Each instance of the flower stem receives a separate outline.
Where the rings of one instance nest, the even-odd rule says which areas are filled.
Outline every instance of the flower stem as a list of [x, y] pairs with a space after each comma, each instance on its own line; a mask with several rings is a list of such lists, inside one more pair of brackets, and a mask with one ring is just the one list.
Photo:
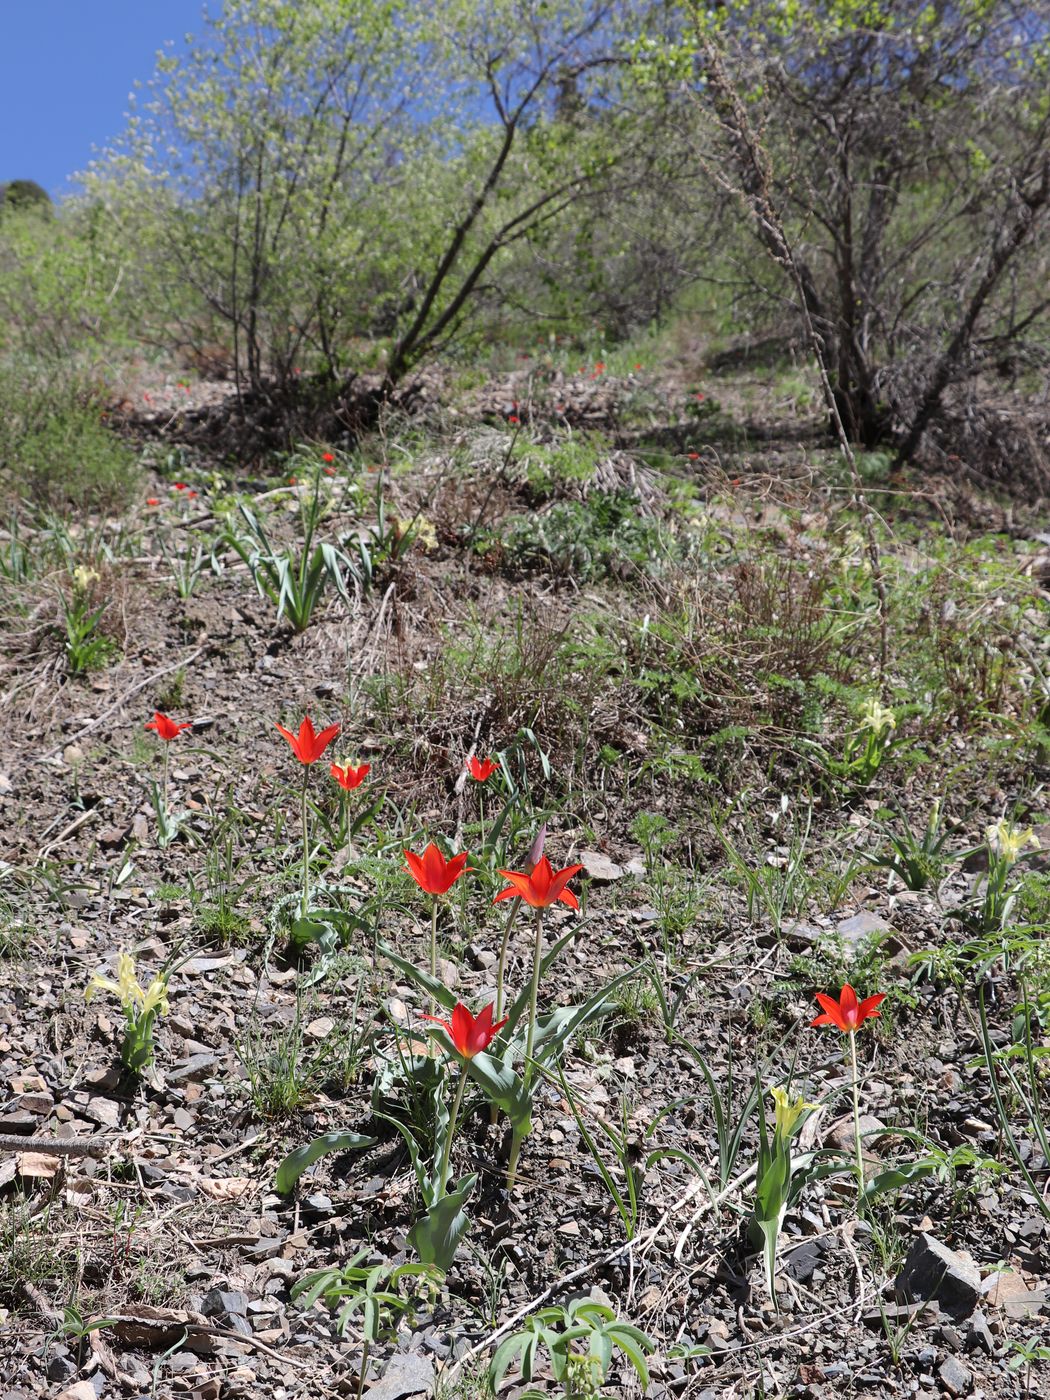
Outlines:
[[506, 961], [509, 948], [510, 937], [521, 903], [521, 896], [516, 896], [512, 901], [502, 940], [497, 970], [496, 1002], [494, 1016], [495, 1021], [501, 1020], [504, 1000], [504, 985]]
[[856, 1166], [858, 1182], [858, 1199], [863, 1196], [864, 1186], [864, 1168], [860, 1128], [859, 1087], [855, 1044], [856, 1038], [856, 1031], [850, 1031], [849, 1036], [852, 1076], [853, 1109], [854, 1123], [854, 1138], [856, 1157]]
[[[432, 914], [430, 940], [430, 974], [433, 979], [437, 981], [438, 973], [437, 934], [438, 906], [436, 896], [432, 904]], [[431, 1010], [435, 1009], [435, 999], [431, 997]]]
[[507, 1171], [506, 1185], [508, 1191], [513, 1190], [522, 1141], [522, 1134], [515, 1128], [512, 1132], [512, 1138]]
[[303, 859], [301, 908], [301, 917], [306, 918], [309, 902], [309, 852], [308, 829], [308, 806], [307, 789], [309, 769], [304, 764], [301, 807], [302, 823]]
[[537, 908], [535, 912], [535, 940], [533, 954], [532, 978], [530, 992], [529, 1017], [523, 1071], [523, 1083], [527, 1087], [532, 1079], [532, 1059], [535, 1036], [539, 984], [543, 945], [543, 918], [542, 909]]
[[170, 746], [165, 743], [164, 748], [163, 796], [163, 801], [162, 810], [166, 820], [169, 810], [169, 764]]
[[464, 1092], [467, 1075], [465, 1069], [461, 1067], [457, 1089], [448, 1125], [439, 1179], [438, 1201], [444, 1198], [450, 1170], [452, 1146]]

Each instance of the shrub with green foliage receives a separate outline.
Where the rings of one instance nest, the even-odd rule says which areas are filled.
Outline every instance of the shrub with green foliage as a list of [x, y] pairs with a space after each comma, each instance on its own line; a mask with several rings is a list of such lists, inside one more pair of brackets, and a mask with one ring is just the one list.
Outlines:
[[138, 477], [135, 452], [103, 423], [100, 400], [63, 376], [53, 378], [41, 367], [21, 365], [17, 367], [0, 367], [0, 477], [13, 497], [57, 509], [116, 511], [128, 505]]

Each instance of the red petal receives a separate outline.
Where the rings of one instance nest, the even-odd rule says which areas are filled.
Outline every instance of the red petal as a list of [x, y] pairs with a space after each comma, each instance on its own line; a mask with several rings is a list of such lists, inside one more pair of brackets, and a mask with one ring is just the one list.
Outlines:
[[277, 723], [275, 726], [278, 730], [286, 739], [289, 743], [296, 758], [301, 762], [303, 761], [301, 754], [299, 737], [295, 735], [281, 725]]
[[537, 898], [530, 876], [517, 872], [499, 869], [498, 873], [511, 882], [511, 888], [501, 892], [496, 896], [494, 903], [516, 894], [532, 907], [541, 907], [541, 903]]
[[569, 907], [575, 910], [579, 910], [579, 903], [577, 897], [573, 891], [566, 889], [558, 895], [558, 900]]
[[314, 735], [311, 743], [312, 761], [320, 757], [330, 742], [339, 734], [341, 726], [337, 723], [322, 730], [320, 734]]
[[885, 998], [885, 994], [876, 994], [863, 999], [858, 1008], [858, 1026], [868, 1017], [876, 1017], [880, 1014], [877, 1009]]
[[462, 1002], [458, 1002], [453, 1010], [451, 1020], [451, 1030], [452, 1038], [457, 1050], [465, 1056], [469, 1057], [474, 1053], [473, 1044], [474, 1019], [468, 1009]]
[[404, 852], [409, 872], [423, 890], [428, 892], [425, 880], [425, 869], [422, 858], [414, 852], [406, 850]]
[[843, 1017], [839, 1002], [824, 993], [815, 994], [816, 999], [828, 1018], [823, 1024], [833, 1024], [845, 1032], [848, 1028]]

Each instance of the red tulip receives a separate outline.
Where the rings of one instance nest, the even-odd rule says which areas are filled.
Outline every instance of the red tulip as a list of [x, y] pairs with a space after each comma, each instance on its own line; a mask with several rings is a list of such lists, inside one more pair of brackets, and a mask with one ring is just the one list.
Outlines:
[[475, 756], [471, 756], [468, 765], [470, 776], [478, 782], [485, 782], [496, 771], [498, 764], [490, 758], [480, 760]]
[[579, 907], [576, 895], [566, 888], [568, 880], [584, 867], [580, 864], [575, 864], [554, 873], [550, 860], [542, 855], [530, 874], [499, 869], [499, 874], [511, 881], [511, 885], [497, 894], [493, 903], [518, 896], [533, 908], [547, 908], [560, 901], [575, 910]]
[[810, 1026], [833, 1025], [846, 1034], [855, 1032], [868, 1017], [876, 1017], [880, 1014], [877, 1009], [885, 998], [884, 994], [875, 994], [859, 1002], [853, 988], [848, 983], [843, 986], [838, 1000], [828, 995], [817, 993], [816, 998], [824, 1013], [811, 1021]]
[[349, 765], [342, 766], [332, 763], [330, 767], [330, 774], [343, 789], [350, 792], [359, 786], [370, 771], [370, 764], [365, 763], [356, 768]]
[[404, 851], [407, 864], [407, 871], [425, 893], [435, 896], [444, 895], [462, 875], [474, 869], [465, 865], [469, 857], [467, 853], [460, 853], [447, 861], [436, 845], [431, 841], [421, 856], [408, 850]]
[[315, 733], [311, 718], [307, 715], [301, 723], [297, 736], [279, 724], [274, 725], [288, 741], [295, 756], [301, 764], [310, 765], [319, 760], [328, 744], [340, 733], [340, 725], [336, 724], [324, 729], [319, 733]]
[[187, 483], [181, 482], [175, 482], [172, 488], [178, 491], [183, 491], [188, 489]]
[[453, 1044], [460, 1055], [467, 1059], [486, 1049], [509, 1018], [504, 1018], [493, 1025], [493, 1005], [488, 1005], [475, 1018], [463, 1003], [458, 1002], [451, 1013], [451, 1019], [447, 1021], [432, 1015], [424, 1014], [423, 1019], [435, 1022], [447, 1031]]
[[146, 500], [147, 505], [152, 507], [159, 506], [160, 502], [158, 498], [151, 497]]
[[148, 730], [155, 730], [159, 737], [166, 742], [173, 740], [183, 731], [192, 728], [192, 722], [179, 723], [172, 720], [161, 712], [154, 712], [154, 719], [143, 726]]
[[323, 462], [331, 464], [330, 463], [334, 462], [334, 455], [326, 452], [327, 453], [322, 454], [322, 458]]
[[516, 415], [512, 414], [508, 416], [507, 421], [509, 425], [517, 426], [520, 425], [520, 418]]

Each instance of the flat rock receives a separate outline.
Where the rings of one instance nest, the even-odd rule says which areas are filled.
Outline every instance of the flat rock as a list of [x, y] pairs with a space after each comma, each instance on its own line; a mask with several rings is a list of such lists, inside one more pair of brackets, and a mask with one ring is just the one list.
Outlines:
[[367, 1393], [371, 1400], [407, 1400], [407, 1397], [433, 1394], [435, 1386], [435, 1374], [433, 1364], [420, 1355], [395, 1355], [387, 1365], [380, 1380], [368, 1389]]
[[1047, 1299], [1047, 1289], [1030, 1289], [1021, 1276], [1012, 1269], [1006, 1269], [992, 1276], [986, 1283], [987, 1291], [986, 1300], [989, 1305], [1002, 1311], [1011, 1319], [1018, 1320], [1035, 1317], [1040, 1313]]
[[977, 1305], [981, 1295], [981, 1283], [978, 1269], [972, 1261], [950, 1249], [928, 1233], [922, 1233], [916, 1240], [908, 1254], [895, 1285], [898, 1296], [908, 1299], [923, 1300], [936, 1299], [942, 1310], [957, 1320], [968, 1317]]
[[969, 1393], [973, 1387], [973, 1379], [972, 1374], [967, 1366], [955, 1357], [949, 1356], [941, 1365], [938, 1370], [938, 1376], [946, 1390], [953, 1396], [961, 1396]]
[[869, 941], [874, 936], [891, 932], [890, 926], [883, 918], [868, 911], [862, 911], [837, 923], [836, 933], [850, 951], [856, 951]]
[[623, 877], [624, 869], [602, 853], [588, 850], [578, 852], [578, 860], [583, 866], [584, 874], [596, 884], [610, 883]]

